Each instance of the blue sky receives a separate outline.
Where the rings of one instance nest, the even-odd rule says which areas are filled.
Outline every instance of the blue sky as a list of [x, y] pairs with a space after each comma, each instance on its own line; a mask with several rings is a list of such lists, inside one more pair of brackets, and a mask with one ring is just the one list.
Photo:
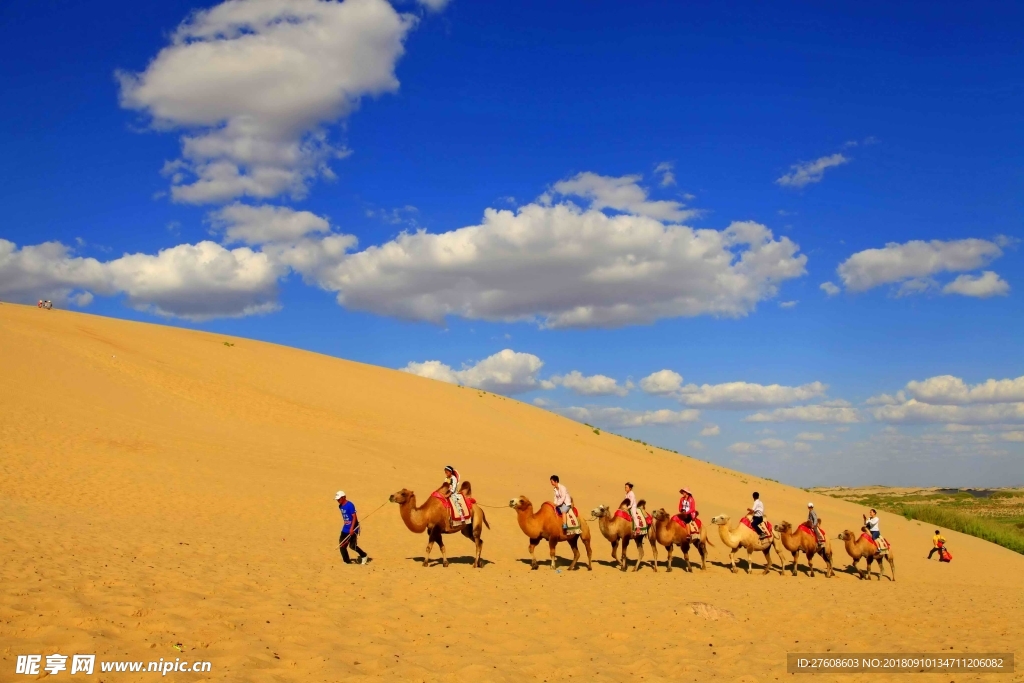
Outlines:
[[68, 308], [262, 339], [504, 392], [625, 435], [796, 484], [1008, 485], [1024, 483], [1024, 375], [1021, 236], [1024, 124], [1022, 9], [1009, 3], [858, 4], [842, 7], [589, 3], [386, 2], [382, 0], [252, 0], [218, 3], [165, 2], [141, 12], [130, 3], [4, 3], [0, 8], [0, 167], [4, 213], [0, 228], [0, 299], [32, 302], [45, 296]]

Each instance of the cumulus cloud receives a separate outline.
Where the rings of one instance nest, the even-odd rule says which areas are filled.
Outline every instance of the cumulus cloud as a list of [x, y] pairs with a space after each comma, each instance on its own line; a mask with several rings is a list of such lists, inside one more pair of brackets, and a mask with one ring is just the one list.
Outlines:
[[825, 292], [827, 296], [831, 297], [836, 295], [841, 292], [841, 288], [829, 281], [821, 283], [819, 287], [821, 290]]
[[698, 451], [703, 450], [705, 447], [701, 441], [697, 440], [689, 440], [688, 443], [689, 448], [693, 450]]
[[572, 178], [555, 183], [553, 189], [555, 193], [567, 196], [576, 196], [590, 200], [592, 208], [599, 211], [606, 209], [624, 212], [632, 215], [649, 217], [662, 221], [678, 222], [699, 215], [699, 211], [686, 209], [680, 202], [664, 200], [655, 201], [649, 200], [647, 191], [638, 184], [643, 176], [635, 175], [616, 177], [604, 176], [590, 172], [582, 172]]
[[826, 170], [838, 166], [848, 163], [849, 159], [840, 153], [821, 157], [813, 161], [796, 163], [790, 167], [790, 172], [778, 178], [776, 182], [779, 186], [801, 188], [809, 184], [817, 183], [821, 181]]
[[720, 435], [721, 432], [720, 427], [716, 424], [706, 424], [700, 433], [700, 436], [705, 437], [711, 437]]
[[860, 412], [850, 406], [817, 404], [810, 405], [775, 409], [767, 412], [758, 412], [743, 419], [747, 422], [804, 422], [831, 423], [836, 424], [861, 422]]
[[236, 202], [211, 213], [209, 218], [215, 229], [223, 233], [225, 243], [242, 243], [256, 245], [272, 242], [293, 242], [311, 234], [330, 232], [330, 226], [327, 219], [307, 211], [298, 211], [285, 207], [264, 205], [258, 206], [250, 206]]
[[565, 414], [580, 422], [611, 428], [625, 428], [647, 426], [669, 426], [692, 422], [699, 420], [699, 410], [688, 410], [674, 411], [665, 409], [650, 411], [641, 411], [631, 410], [619, 407], [601, 407], [597, 406], [577, 407], [566, 408]]
[[946, 285], [942, 290], [944, 294], [957, 294], [979, 298], [986, 298], [994, 296], [1004, 296], [1008, 294], [1010, 289], [1009, 284], [993, 271], [984, 271], [981, 275], [975, 276], [965, 274], [959, 276], [954, 280]]
[[659, 185], [662, 187], [668, 187], [676, 184], [676, 179], [674, 173], [674, 164], [670, 162], [660, 162], [655, 168], [655, 174], [660, 176], [660, 180]]
[[[88, 303], [93, 292], [102, 295], [124, 295], [130, 306], [162, 315], [197, 320], [262, 313], [276, 309], [277, 281], [283, 270], [265, 254], [245, 247], [229, 250], [211, 241], [179, 245], [153, 254], [130, 254], [105, 262], [92, 258], [78, 257], [65, 245], [53, 242], [19, 248], [12, 242], [0, 239], [0, 295], [23, 302], [47, 297], [59, 301], [74, 296], [79, 304]], [[74, 295], [76, 290], [87, 290]]]
[[1024, 422], [1024, 402], [1001, 403], [982, 405], [935, 405], [921, 402], [916, 399], [910, 399], [897, 405], [883, 405], [870, 410], [876, 420], [893, 423], [954, 423], [963, 425], [980, 424], [1018, 423]]
[[513, 211], [486, 209], [483, 224], [439, 234], [405, 232], [390, 242], [331, 260], [313, 261], [302, 275], [337, 294], [339, 303], [349, 308], [410, 319], [440, 322], [448, 315], [495, 321], [537, 321], [549, 328], [611, 327], [648, 323], [664, 318], [706, 315], [737, 317], [749, 314], [761, 300], [775, 296], [781, 282], [803, 275], [806, 258], [787, 237], [775, 239], [765, 225], [738, 221], [721, 231], [666, 224], [645, 215], [609, 215], [595, 208], [582, 209], [568, 201], [554, 205], [530, 204]]
[[824, 440], [825, 436], [822, 432], [801, 432], [796, 436], [796, 440], [801, 441], [819, 441]]
[[[416, 20], [411, 16], [398, 14], [386, 0], [228, 0], [209, 9], [195, 12], [172, 33], [169, 42], [140, 73], [119, 72], [122, 106], [148, 114], [156, 130], [182, 129], [182, 157], [165, 165], [173, 200], [194, 203], [222, 202], [241, 196], [268, 198], [286, 194], [304, 196], [310, 181], [318, 175], [333, 177], [327, 162], [347, 152], [329, 141], [326, 129], [356, 108], [363, 97], [397, 91], [399, 84], [393, 69], [404, 51], [403, 42]], [[423, 0], [430, 8], [441, 9], [442, 0]]]
[[905, 392], [921, 402], [944, 405], [959, 405], [977, 403], [993, 403], [1024, 402], [1024, 376], [1011, 379], [990, 379], [975, 385], [968, 385], [963, 379], [950, 375], [943, 375], [929, 378], [922, 381], [911, 381], [906, 385]]
[[590, 396], [609, 395], [625, 396], [629, 391], [629, 387], [620, 384], [613, 378], [598, 374], [584, 377], [579, 371], [573, 371], [565, 375], [551, 377], [550, 382], [555, 385], [560, 385], [580, 395]]
[[[904, 243], [889, 243], [885, 247], [863, 250], [852, 255], [838, 267], [837, 271], [846, 289], [857, 292], [888, 284], [901, 284], [898, 294], [903, 295], [924, 292], [938, 285], [931, 277], [941, 273], [971, 271], [984, 266], [1003, 254], [999, 242], [973, 238], [947, 241], [933, 240], [928, 242], [917, 240]], [[1007, 292], [1009, 286], [996, 275], [987, 273], [977, 277], [958, 278], [947, 286], [950, 293], [965, 294], [971, 296], [990, 296]]]
[[640, 388], [647, 393], [658, 395], [666, 395], [676, 392], [681, 389], [683, 378], [680, 374], [668, 369], [663, 369], [647, 376], [640, 380]]
[[436, 380], [478, 388], [495, 393], [510, 395], [537, 389], [553, 388], [551, 384], [537, 377], [544, 363], [536, 355], [505, 349], [472, 365], [464, 365], [461, 369], [456, 370], [437, 360], [421, 362], [409, 362], [401, 371]]
[[713, 385], [682, 384], [683, 377], [672, 370], [664, 369], [644, 377], [640, 382], [641, 389], [650, 394], [670, 396], [689, 406], [707, 408], [739, 409], [777, 406], [810, 400], [824, 395], [828, 386], [820, 382], [815, 382], [795, 387], [776, 384], [767, 385], [745, 382], [732, 382]]
[[727, 449], [731, 452], [739, 454], [745, 454], [758, 452], [760, 450], [758, 446], [752, 443], [746, 442], [737, 442], [730, 445]]

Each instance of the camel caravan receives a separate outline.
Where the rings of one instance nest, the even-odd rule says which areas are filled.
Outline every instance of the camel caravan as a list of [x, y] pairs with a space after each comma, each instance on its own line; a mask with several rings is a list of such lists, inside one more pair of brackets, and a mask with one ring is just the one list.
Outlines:
[[[538, 569], [537, 547], [543, 540], [548, 542], [550, 569], [557, 569], [558, 559], [556, 552], [559, 543], [566, 542], [574, 555], [567, 569], [576, 570], [581, 560], [580, 543], [586, 553], [586, 569], [593, 570], [592, 534], [588, 522], [596, 522], [601, 535], [610, 543], [612, 559], [621, 571], [629, 570], [628, 549], [633, 544], [638, 556], [632, 571], [637, 572], [647, 563], [657, 573], [660, 545], [666, 549], [665, 570], [671, 573], [675, 548], [679, 549], [686, 572], [693, 572], [690, 556], [691, 547], [699, 553], [701, 571], [705, 571], [709, 547], [713, 546], [690, 491], [683, 487], [677, 515], [660, 508], [648, 514], [645, 500], [635, 498], [632, 483], [625, 483], [625, 497], [618, 506], [600, 505], [592, 509], [590, 520], [582, 518], [567, 489], [554, 474], [549, 479], [555, 498], [536, 507], [525, 495], [511, 499], [507, 504], [515, 513], [520, 530], [527, 536], [531, 569]], [[764, 558], [762, 575], [776, 571], [783, 576], [789, 556], [791, 575], [797, 576], [798, 559], [804, 558], [807, 577], [815, 576], [814, 560], [820, 557], [825, 569], [817, 569], [827, 578], [835, 576], [832, 546], [812, 503], [808, 503], [808, 519], [796, 526], [785, 520], [777, 526], [765, 519], [764, 506], [757, 491], [753, 493], [753, 504], [734, 526], [724, 513], [711, 518], [710, 523], [718, 527], [718, 538], [728, 551], [730, 572], [738, 573], [737, 554], [745, 549], [744, 570], [750, 575], [753, 555], [760, 553]], [[427, 534], [428, 541], [422, 564], [428, 567], [434, 543], [438, 545], [443, 567], [449, 565], [443, 536], [458, 533], [475, 542], [474, 568], [482, 567], [483, 530], [490, 527], [482, 506], [473, 498], [471, 485], [451, 466], [447, 466], [443, 484], [430, 494], [423, 506], [418, 506], [415, 492], [405, 488], [391, 495], [389, 501], [398, 504], [401, 518], [410, 532]], [[877, 512], [872, 509], [865, 517], [859, 534], [847, 529], [838, 536], [851, 560], [851, 568], [860, 579], [870, 579], [872, 562], [878, 564], [878, 580], [886, 573], [883, 560], [888, 562], [891, 582], [896, 580], [892, 547], [880, 534]], [[645, 564], [645, 540], [650, 546], [652, 559]], [[858, 566], [862, 557], [866, 563], [864, 571]], [[779, 559], [777, 569], [771, 552]]]

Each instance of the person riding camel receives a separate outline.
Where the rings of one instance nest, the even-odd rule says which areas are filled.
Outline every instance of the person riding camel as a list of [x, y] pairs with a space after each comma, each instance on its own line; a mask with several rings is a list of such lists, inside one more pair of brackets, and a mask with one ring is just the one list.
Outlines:
[[626, 501], [628, 501], [630, 514], [633, 522], [634, 535], [646, 528], [647, 525], [642, 512], [638, 507], [633, 485], [630, 481], [624, 484], [626, 495]]
[[459, 486], [461, 478], [457, 470], [453, 466], [449, 465], [444, 468], [445, 478], [443, 484], [447, 484], [448, 488], [447, 497], [451, 506], [452, 520], [452, 525], [458, 525], [464, 522], [469, 516], [463, 496], [459, 491]]
[[553, 488], [554, 498], [554, 505], [559, 514], [562, 518], [563, 524], [563, 529], [568, 536], [572, 533], [579, 533], [580, 525], [573, 512], [573, 501], [565, 485], [561, 484], [559, 476], [552, 474], [549, 480]]
[[877, 510], [871, 508], [868, 513], [863, 515], [864, 522], [864, 526], [870, 534], [880, 552], [883, 554], [887, 553], [888, 543], [881, 537], [880, 528], [880, 521], [878, 517]]
[[765, 514], [764, 504], [760, 499], [759, 492], [754, 491], [752, 495], [754, 502], [752, 507], [747, 509], [747, 514], [752, 515], [751, 524], [752, 528], [758, 533], [761, 539], [767, 538], [768, 534], [763, 525]]
[[818, 545], [819, 550], [823, 550], [825, 543], [824, 535], [819, 528], [819, 519], [814, 507], [813, 501], [807, 503], [808, 511], [807, 526], [812, 530]]
[[699, 528], [697, 525], [696, 520], [698, 513], [693, 494], [685, 487], [678, 490], [682, 496], [679, 502], [679, 511], [678, 516], [687, 526], [691, 535], [699, 535]]

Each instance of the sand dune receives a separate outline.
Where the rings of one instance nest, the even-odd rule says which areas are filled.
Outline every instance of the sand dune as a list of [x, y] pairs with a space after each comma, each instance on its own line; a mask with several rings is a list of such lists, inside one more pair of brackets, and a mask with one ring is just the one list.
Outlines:
[[[362, 543], [374, 560], [367, 566], [343, 566], [335, 549], [340, 520], [332, 495], [344, 487], [365, 518], [401, 487], [425, 496], [440, 483], [442, 465], [456, 463], [483, 504], [501, 506], [517, 494], [548, 500], [547, 475], [559, 472], [582, 509], [619, 501], [627, 477], [653, 506], [674, 507], [681, 484], [694, 490], [703, 516], [743, 513], [753, 489], [761, 490], [771, 520], [802, 520], [809, 493], [590, 430], [579, 424], [521, 402], [384, 369], [260, 342], [5, 303], [0, 308], [0, 548], [0, 680], [13, 680], [17, 654], [94, 653], [101, 659], [201, 659], [213, 662], [210, 674], [170, 674], [177, 680], [281, 681], [462, 680], [487, 681], [770, 681], [784, 679], [786, 651], [1011, 652], [1024, 641], [1024, 557], [974, 538], [946, 531], [956, 559], [950, 566], [924, 560], [932, 528], [886, 515], [882, 523], [897, 556], [897, 582], [866, 582], [842, 571], [833, 579], [730, 574], [720, 541], [706, 573], [621, 573], [611, 567], [608, 543], [596, 537], [594, 572], [529, 571], [526, 541], [508, 508], [489, 508], [483, 570], [470, 568], [472, 544], [461, 537], [448, 540], [451, 568], [419, 566], [426, 540], [407, 531], [390, 503], [366, 519]], [[814, 497], [829, 534], [859, 524], [861, 510], [847, 502]], [[105, 680], [150, 680], [154, 674], [121, 674]], [[849, 564], [840, 544], [834, 543], [839, 569]], [[981, 675], [957, 674], [941, 680], [981, 680]], [[1024, 680], [1020, 669], [1002, 680]]]

